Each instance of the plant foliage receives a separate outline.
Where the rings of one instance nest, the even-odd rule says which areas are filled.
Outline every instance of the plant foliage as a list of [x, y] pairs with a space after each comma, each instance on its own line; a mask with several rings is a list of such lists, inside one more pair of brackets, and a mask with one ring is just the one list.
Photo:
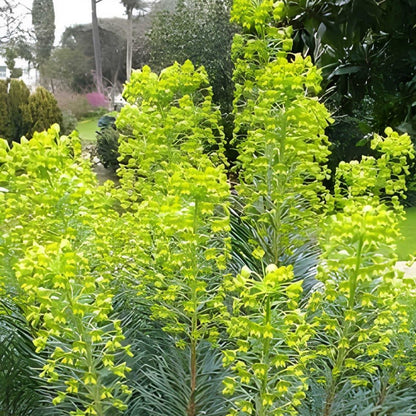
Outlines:
[[[120, 399], [128, 394], [128, 388], [121, 382], [129, 368], [119, 358], [127, 348], [121, 344], [123, 337], [119, 321], [111, 317], [112, 301], [111, 277], [104, 266], [108, 248], [104, 237], [105, 224], [112, 218], [106, 214], [108, 203], [106, 198], [95, 192], [95, 180], [88, 165], [80, 157], [81, 147], [78, 138], [59, 137], [56, 125], [47, 132], [36, 133], [31, 141], [24, 140], [10, 148], [4, 140], [1, 145], [1, 213], [2, 235], [0, 252], [1, 256], [1, 284], [5, 295], [19, 304], [30, 326], [37, 353], [42, 353], [45, 358], [39, 377], [44, 378], [53, 388], [53, 403], [64, 412], [75, 415], [90, 414], [105, 415], [111, 408], [122, 409], [126, 406]], [[95, 226], [100, 216], [100, 227]]]
[[[140, 247], [133, 247], [129, 257], [136, 261], [128, 266], [129, 277], [149, 302], [153, 319], [160, 321], [163, 325], [163, 330], [171, 334], [177, 347], [187, 351], [188, 368], [186, 374], [188, 384], [182, 414], [196, 415], [199, 405], [197, 401], [200, 388], [197, 384], [200, 346], [204, 340], [217, 341], [219, 335], [216, 318], [223, 308], [220, 289], [221, 275], [227, 261], [229, 224], [227, 200], [229, 193], [223, 162], [223, 135], [219, 124], [220, 112], [212, 107], [212, 92], [207, 83], [207, 73], [201, 68], [197, 69], [188, 61], [182, 65], [176, 64], [166, 69], [158, 76], [147, 67], [133, 73], [124, 93], [128, 104], [121, 111], [117, 121], [117, 127], [126, 134], [120, 138], [120, 159], [126, 161], [119, 169], [121, 186], [120, 202], [127, 211], [124, 216], [138, 225], [137, 239], [141, 241]], [[181, 222], [176, 221], [180, 214]]]
[[27, 135], [29, 139], [34, 133], [36, 131], [40, 132], [46, 130], [55, 123], [60, 124], [63, 122], [62, 113], [58, 106], [56, 99], [49, 91], [42, 87], [38, 87], [35, 92], [30, 95], [28, 103], [32, 122], [32, 126], [30, 131]]
[[0, 134], [10, 142], [19, 141], [22, 136], [31, 137], [35, 131], [41, 131], [47, 129], [54, 123], [62, 123], [62, 113], [57, 104], [56, 100], [52, 94], [42, 87], [38, 87], [35, 92], [31, 94], [24, 82], [12, 79], [13, 80], [1, 81], [0, 90], [0, 94], [2, 98], [2, 107], [3, 112], [0, 121]]
[[115, 123], [119, 132], [120, 186], [98, 185], [88, 162], [81, 158], [81, 145], [76, 134], [60, 137], [57, 125], [12, 145], [0, 140], [0, 306], [0, 377], [13, 373], [15, 379], [0, 392], [0, 410], [18, 415], [35, 414], [89, 415], [256, 416], [414, 415], [415, 411], [415, 283], [395, 269], [398, 226], [404, 214], [399, 202], [406, 189], [405, 177], [415, 153], [408, 135], [385, 129], [384, 135], [375, 134], [370, 144], [373, 154], [338, 166], [334, 176], [334, 193], [327, 191], [329, 143], [324, 131], [331, 119], [328, 111], [316, 98], [322, 77], [310, 60], [292, 52], [292, 29], [280, 27], [289, 10], [286, 2], [235, 0], [231, 17], [243, 30], [234, 38], [232, 54], [235, 65], [234, 144], [238, 152], [232, 192], [228, 181], [220, 110], [214, 104], [206, 70], [187, 61], [173, 64], [158, 75], [146, 66], [133, 72], [124, 92], [126, 102]]
[[229, 22], [229, 17], [231, 1], [227, 0], [205, 0], [193, 1], [178, 1], [173, 12], [160, 12], [154, 17], [149, 35], [151, 51], [150, 63], [158, 70], [172, 64], [176, 61], [182, 63], [189, 58], [195, 65], [202, 65], [206, 68], [213, 90], [215, 102], [221, 105], [222, 111], [227, 113], [231, 111], [232, 93], [232, 63], [230, 57], [230, 45], [235, 29]]

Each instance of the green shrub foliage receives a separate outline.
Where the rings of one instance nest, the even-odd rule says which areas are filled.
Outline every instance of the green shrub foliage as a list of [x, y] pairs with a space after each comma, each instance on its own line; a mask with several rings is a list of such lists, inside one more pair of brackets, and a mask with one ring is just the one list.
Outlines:
[[58, 106], [57, 102], [53, 95], [43, 87], [38, 87], [34, 93], [30, 95], [28, 103], [32, 121], [32, 126], [27, 136], [31, 137], [35, 131], [40, 132], [49, 129], [49, 127], [55, 123], [61, 125], [63, 121], [62, 113]]
[[[375, 393], [372, 387], [380, 374], [389, 374], [389, 368], [404, 353], [394, 339], [410, 329], [402, 293], [412, 293], [413, 282], [404, 280], [395, 269], [394, 241], [398, 238], [397, 224], [403, 214], [397, 198], [405, 191], [405, 176], [408, 172], [408, 162], [415, 155], [408, 135], [400, 135], [386, 128], [386, 138], [375, 135], [372, 146], [379, 156], [341, 164], [337, 171], [334, 197], [328, 194], [322, 184], [327, 177], [328, 141], [323, 132], [330, 119], [327, 109], [312, 96], [319, 90], [320, 75], [309, 60], [291, 53], [291, 28], [278, 28], [278, 20], [285, 16], [285, 2], [235, 0], [231, 18], [243, 27], [243, 33], [235, 36], [232, 51], [235, 63], [235, 111], [240, 183], [236, 187], [239, 203], [243, 208], [241, 222], [250, 230], [244, 234], [251, 237], [245, 245], [251, 247], [251, 257], [260, 261], [255, 275], [246, 266], [227, 287], [233, 292], [232, 317], [227, 327], [238, 348], [224, 352], [224, 362], [235, 374], [224, 381], [224, 392], [236, 395], [229, 415], [277, 415], [300, 414], [323, 415], [358, 414], [356, 397], [360, 396], [369, 409], [377, 409], [379, 402], [388, 402], [382, 391]], [[320, 252], [315, 285], [306, 306], [295, 303], [299, 294], [286, 284], [288, 270], [267, 264], [302, 264], [310, 247], [304, 243], [315, 234]], [[402, 385], [402, 376], [392, 377], [390, 372], [388, 393]], [[239, 261], [250, 258], [250, 249], [246, 249], [245, 256], [238, 256]], [[317, 395], [307, 395], [305, 391], [319, 391]]]
[[96, 133], [97, 141], [97, 153], [100, 160], [103, 166], [114, 171], [118, 170], [119, 164], [118, 158], [120, 156], [118, 151], [119, 143], [118, 145], [119, 133], [115, 126], [115, 118], [108, 115], [103, 115], [98, 122], [99, 129]]
[[158, 70], [170, 65], [176, 61], [182, 63], [189, 59], [196, 65], [203, 65], [207, 72], [213, 89], [214, 101], [220, 105], [223, 113], [231, 112], [232, 94], [233, 89], [232, 82], [232, 63], [230, 57], [230, 47], [235, 28], [229, 20], [231, 0], [190, 0], [176, 2], [175, 9], [168, 12], [160, 12], [153, 18], [151, 30], [148, 35], [150, 44], [150, 64]]
[[1, 81], [0, 88], [0, 95], [2, 99], [0, 106], [1, 113], [0, 120], [0, 137], [7, 139], [10, 143], [14, 141], [19, 141], [21, 137], [31, 138], [34, 132], [46, 130], [55, 123], [62, 124], [63, 120], [62, 113], [58, 106], [57, 102], [52, 94], [42, 87], [38, 87], [32, 95], [23, 81], [12, 79], [13, 80]]
[[42, 357], [39, 377], [44, 378], [53, 388], [52, 393], [47, 392], [60, 414], [82, 415], [87, 414], [105, 415], [111, 409], [124, 409], [126, 404], [122, 400], [128, 393], [128, 388], [122, 381], [128, 369], [122, 358], [127, 348], [121, 344], [123, 337], [119, 321], [112, 317], [112, 278], [105, 265], [109, 247], [105, 230], [114, 216], [108, 211], [109, 201], [102, 192], [96, 192], [96, 182], [88, 164], [81, 157], [81, 145], [76, 137], [58, 137], [59, 129], [55, 124], [48, 132], [36, 133], [31, 141], [23, 140], [10, 148], [5, 140], [1, 141], [0, 162], [1, 209], [0, 270], [2, 295], [20, 306], [30, 327], [36, 352]]
[[7, 137], [9, 128], [9, 116], [8, 95], [8, 82], [0, 79], [0, 137]]
[[258, 2], [256, 7], [252, 1], [235, 1], [231, 16], [232, 20], [242, 25], [245, 30], [242, 34], [235, 35], [232, 50], [235, 67], [234, 75], [235, 87], [234, 109], [235, 117], [234, 142], [238, 149], [237, 168], [240, 180], [236, 187], [243, 210], [243, 223], [251, 232], [252, 250], [258, 249], [264, 252], [263, 264], [294, 264], [296, 277], [305, 278], [303, 268], [299, 273], [296, 252], [303, 248], [309, 250], [319, 224], [319, 218], [325, 211], [323, 203], [327, 192], [322, 181], [327, 178], [328, 140], [324, 132], [330, 120], [330, 116], [323, 104], [319, 103], [315, 95], [319, 90], [321, 77], [309, 58], [304, 59], [299, 55], [291, 55], [291, 28], [277, 28], [276, 21], [284, 15], [283, 2]]
[[70, 110], [64, 110], [62, 113], [62, 123], [61, 127], [63, 135], [68, 135], [72, 133], [76, 129], [78, 121], [76, 117], [74, 116]]
[[[22, 345], [11, 336], [12, 351], [0, 360], [0, 377], [9, 368], [18, 378], [28, 373], [16, 368], [16, 359], [27, 353], [21, 365], [34, 367], [37, 377], [11, 389], [0, 390], [0, 411], [24, 416], [33, 402], [46, 403], [33, 409], [43, 414], [80, 415], [110, 415], [201, 416], [284, 416], [413, 415], [415, 388], [415, 284], [395, 269], [398, 226], [404, 215], [399, 200], [405, 191], [405, 177], [414, 152], [409, 136], [386, 129], [384, 136], [375, 135], [371, 143], [374, 155], [337, 166], [333, 195], [322, 185], [327, 177], [328, 141], [324, 131], [331, 117], [314, 96], [319, 90], [320, 76], [310, 60], [291, 53], [291, 29], [278, 27], [286, 12], [286, 2], [235, 0], [231, 19], [242, 26], [242, 33], [235, 36], [232, 51], [235, 67], [234, 142], [239, 154], [236, 168], [237, 182], [230, 193], [224, 154], [224, 135], [206, 72], [188, 61], [170, 66], [157, 75], [148, 67], [134, 72], [123, 93], [127, 101], [115, 122], [119, 132], [120, 184], [98, 186], [88, 161], [81, 158], [81, 145], [76, 134], [60, 137], [57, 125], [11, 146], [4, 140], [0, 141], [0, 312], [0, 337], [19, 326]], [[29, 111], [29, 95], [20, 83], [13, 83], [14, 108]], [[20, 397], [21, 406], [7, 406], [7, 397]], [[7, 95], [6, 84], [0, 84], [0, 94]], [[1, 337], [0, 351], [7, 351]]]
[[8, 109], [8, 119], [5, 136], [10, 141], [18, 141], [23, 136], [27, 134], [32, 124], [31, 113], [29, 109], [29, 101], [30, 91], [24, 83], [25, 82], [12, 79], [8, 84], [8, 97], [7, 101]]
[[207, 83], [207, 73], [201, 68], [197, 69], [188, 61], [182, 65], [176, 64], [166, 69], [158, 76], [147, 67], [133, 73], [124, 93], [128, 103], [121, 111], [116, 126], [127, 134], [120, 137], [120, 159], [124, 161], [119, 170], [121, 189], [118, 193], [122, 207], [127, 210], [123, 218], [137, 225], [134, 240], [141, 243], [131, 247], [127, 258], [135, 258], [134, 263], [125, 266], [128, 280], [133, 282], [149, 303], [153, 319], [161, 323], [164, 331], [171, 334], [173, 343], [187, 352], [189, 366], [181, 382], [188, 386], [186, 395], [181, 398], [182, 414], [196, 415], [198, 406], [197, 397], [203, 386], [199, 385], [200, 372], [198, 368], [200, 345], [206, 341], [217, 342], [219, 334], [217, 322], [223, 309], [221, 283], [229, 248], [228, 234], [229, 228], [228, 201], [229, 189], [223, 163], [223, 134], [219, 126], [220, 112], [212, 106], [212, 92]]

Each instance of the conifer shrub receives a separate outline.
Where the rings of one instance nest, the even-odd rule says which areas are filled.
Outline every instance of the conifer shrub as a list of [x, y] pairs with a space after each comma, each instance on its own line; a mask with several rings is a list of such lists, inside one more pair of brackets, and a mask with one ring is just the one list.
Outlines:
[[31, 138], [34, 132], [46, 130], [55, 123], [62, 124], [63, 120], [62, 113], [53, 95], [42, 87], [38, 87], [34, 93], [30, 95], [30, 91], [23, 81], [12, 79], [0, 82], [0, 137], [7, 139], [9, 143], [19, 141], [21, 137]]
[[20, 138], [28, 133], [32, 124], [32, 119], [29, 104], [30, 91], [23, 81], [13, 79], [9, 81], [8, 90], [8, 100], [7, 98], [9, 121], [9, 125], [6, 131], [5, 137], [10, 142], [19, 140]]
[[7, 137], [9, 128], [9, 123], [10, 123], [9, 119], [8, 96], [8, 82], [4, 80], [0, 80], [0, 137]]
[[61, 125], [63, 120], [62, 113], [58, 106], [57, 101], [53, 95], [43, 87], [38, 87], [34, 93], [30, 95], [28, 102], [32, 123], [30, 130], [28, 132], [28, 136], [32, 137], [34, 132], [36, 131], [40, 132], [46, 130], [55, 123]]

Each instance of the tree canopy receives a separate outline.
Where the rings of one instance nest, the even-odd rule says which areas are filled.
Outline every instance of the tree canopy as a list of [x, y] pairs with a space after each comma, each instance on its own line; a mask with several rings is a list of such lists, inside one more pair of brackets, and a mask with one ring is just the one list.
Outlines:
[[144, 10], [147, 5], [146, 1], [142, 0], [121, 0], [121, 2], [124, 6], [126, 11], [127, 17], [127, 27], [126, 36], [127, 40], [126, 47], [126, 80], [128, 81], [131, 75], [133, 58], [133, 10]]
[[167, 11], [157, 14], [152, 23], [152, 27], [149, 34], [150, 42], [151, 64], [156, 70], [160, 70], [176, 61], [183, 62], [188, 59], [197, 65], [203, 65], [207, 70], [214, 93], [214, 100], [221, 105], [225, 112], [230, 110], [232, 99], [232, 65], [230, 57], [230, 52], [232, 37], [236, 30], [234, 26], [229, 23], [231, 2], [227, 0], [191, 0], [178, 2], [173, 12]]
[[325, 95], [327, 102], [336, 115], [353, 117], [359, 120], [359, 126], [363, 136], [371, 130], [381, 131], [386, 123], [402, 131], [407, 131], [413, 135], [416, 133], [416, 111], [413, 104], [416, 100], [416, 74], [414, 69], [416, 65], [416, 3], [411, 0], [387, 0], [383, 1], [367, 0], [324, 1], [320, 0], [310, 1], [303, 0], [288, 3], [288, 17], [284, 23], [294, 26], [294, 51], [312, 56], [313, 61], [323, 70]]
[[37, 64], [40, 65], [44, 63], [50, 56], [55, 38], [55, 17], [53, 0], [33, 0], [32, 11], [32, 22], [34, 29], [34, 33], [36, 38], [35, 53]]

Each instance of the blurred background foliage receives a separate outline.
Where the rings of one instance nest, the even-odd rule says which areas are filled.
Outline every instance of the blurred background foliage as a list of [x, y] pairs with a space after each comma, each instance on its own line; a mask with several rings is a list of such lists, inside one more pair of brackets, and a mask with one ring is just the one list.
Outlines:
[[294, 51], [310, 56], [315, 64], [322, 69], [323, 79], [323, 99], [335, 117], [335, 122], [327, 131], [332, 143], [333, 159], [331, 165], [336, 166], [340, 160], [349, 161], [369, 152], [368, 143], [372, 132], [380, 133], [386, 125], [403, 132], [408, 132], [415, 142], [416, 134], [416, 3], [411, 0], [302, 0], [288, 2], [288, 17], [283, 25], [292, 25], [294, 29]]

